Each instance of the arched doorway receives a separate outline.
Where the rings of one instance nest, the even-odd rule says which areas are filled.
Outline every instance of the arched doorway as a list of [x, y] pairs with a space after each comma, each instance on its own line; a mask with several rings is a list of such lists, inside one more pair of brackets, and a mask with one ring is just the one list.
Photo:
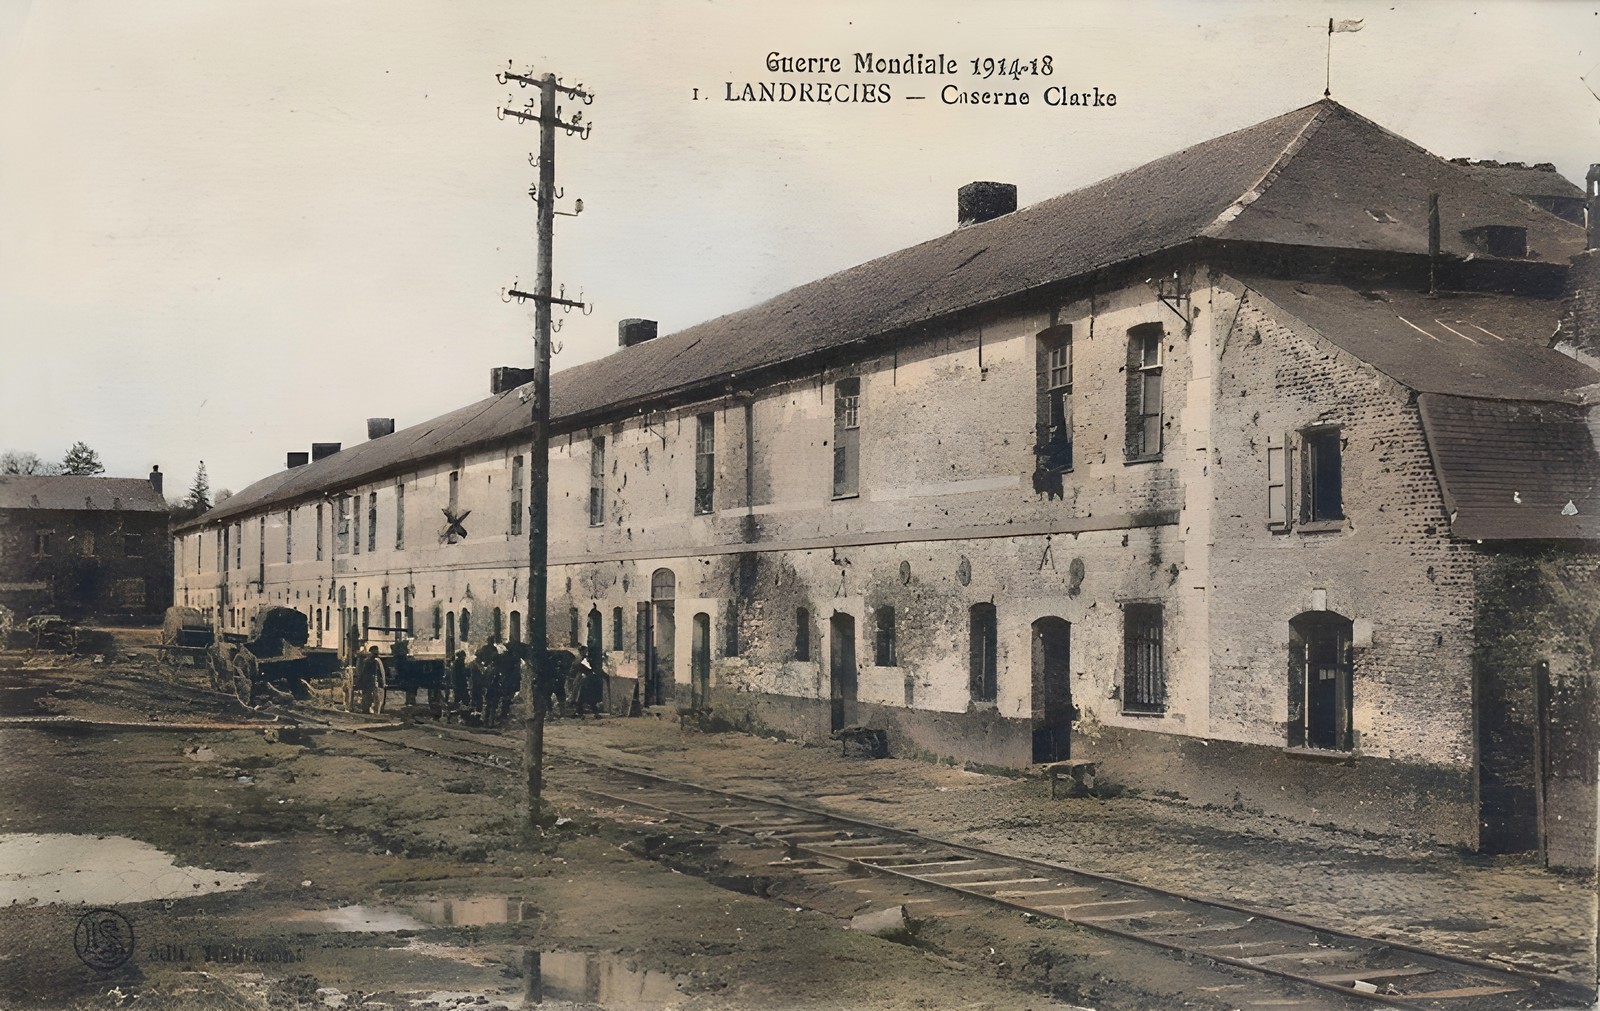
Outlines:
[[652, 573], [650, 607], [645, 613], [649, 618], [645, 633], [645, 701], [647, 705], [663, 705], [671, 695], [674, 678], [675, 621], [674, 617], [675, 577], [671, 569], [661, 568]]
[[842, 612], [834, 612], [830, 620], [829, 680], [830, 684], [830, 728], [837, 731], [847, 725], [852, 716], [857, 695], [858, 673], [856, 661], [856, 624], [853, 616]]
[[1349, 751], [1352, 745], [1352, 621], [1330, 610], [1301, 613], [1291, 620], [1288, 745], [1324, 750]]
[[595, 670], [599, 671], [603, 652], [603, 618], [597, 607], [592, 607], [587, 616], [586, 629], [586, 654]]
[[1033, 762], [1038, 763], [1061, 761], [1070, 757], [1070, 738], [1073, 713], [1070, 678], [1070, 653], [1071, 625], [1063, 619], [1051, 616], [1038, 619], [1032, 624], [1032, 694]]
[[710, 646], [710, 617], [708, 613], [700, 612], [694, 615], [692, 621], [691, 666], [691, 706], [697, 710], [706, 707], [709, 690]]
[[445, 649], [447, 660], [453, 660], [457, 651], [456, 618], [455, 611], [445, 613]]

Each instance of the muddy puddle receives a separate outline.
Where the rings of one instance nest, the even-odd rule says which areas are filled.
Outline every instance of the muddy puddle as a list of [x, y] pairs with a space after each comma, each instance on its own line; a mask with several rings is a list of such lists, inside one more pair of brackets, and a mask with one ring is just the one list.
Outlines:
[[292, 922], [317, 923], [341, 932], [367, 932], [418, 931], [432, 927], [481, 926], [521, 922], [535, 916], [533, 906], [518, 897], [506, 895], [485, 895], [460, 898], [431, 898], [383, 906], [350, 905], [329, 909], [300, 911], [286, 918]]
[[237, 890], [256, 880], [256, 875], [179, 866], [173, 856], [149, 844], [125, 837], [48, 833], [0, 834], [0, 906], [23, 904], [111, 905], [193, 897], [210, 893]]
[[684, 998], [678, 979], [667, 973], [633, 967], [625, 956], [574, 952], [543, 952], [539, 958], [543, 998], [550, 999], [595, 1003], [610, 1011], [645, 1011], [673, 1006]]

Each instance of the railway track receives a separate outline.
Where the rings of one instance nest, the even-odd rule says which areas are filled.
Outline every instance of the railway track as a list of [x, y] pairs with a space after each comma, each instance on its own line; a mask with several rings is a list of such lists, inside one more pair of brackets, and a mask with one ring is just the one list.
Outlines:
[[[1570, 980], [1342, 931], [1267, 911], [1189, 896], [1068, 866], [1016, 856], [782, 801], [677, 780], [640, 770], [555, 755], [548, 767], [581, 770], [583, 779], [568, 789], [734, 838], [775, 845], [813, 865], [892, 879], [1075, 925], [1184, 956], [1195, 957], [1392, 1007], [1460, 1011], [1587, 1009], [1595, 1005], [1592, 991]], [[279, 713], [280, 725], [300, 723], [353, 734], [390, 746], [509, 773], [517, 771], [514, 755], [503, 758], [483, 749], [485, 742], [430, 726], [427, 740], [406, 724], [381, 724], [343, 712], [299, 705]], [[163, 687], [210, 698], [221, 694], [159, 680]]]

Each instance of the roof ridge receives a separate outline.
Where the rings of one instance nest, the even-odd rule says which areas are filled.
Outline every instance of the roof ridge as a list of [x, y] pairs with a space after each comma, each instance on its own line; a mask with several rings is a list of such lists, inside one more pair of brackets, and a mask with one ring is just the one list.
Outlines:
[[1201, 234], [1212, 235], [1237, 217], [1247, 207], [1263, 196], [1297, 154], [1301, 151], [1322, 125], [1331, 118], [1331, 107], [1343, 108], [1329, 98], [1315, 103], [1317, 110], [1295, 135], [1267, 168], [1258, 180], [1202, 230]]

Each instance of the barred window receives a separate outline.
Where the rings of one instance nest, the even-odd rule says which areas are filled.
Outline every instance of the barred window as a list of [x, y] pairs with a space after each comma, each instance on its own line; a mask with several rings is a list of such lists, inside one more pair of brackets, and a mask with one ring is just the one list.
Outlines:
[[1166, 709], [1166, 677], [1163, 640], [1163, 609], [1161, 604], [1131, 603], [1124, 606], [1124, 672], [1123, 709], [1128, 712], [1161, 713]]
[[970, 691], [973, 702], [994, 702], [997, 698], [997, 617], [995, 605], [989, 603], [980, 603], [972, 606], [970, 613]]

